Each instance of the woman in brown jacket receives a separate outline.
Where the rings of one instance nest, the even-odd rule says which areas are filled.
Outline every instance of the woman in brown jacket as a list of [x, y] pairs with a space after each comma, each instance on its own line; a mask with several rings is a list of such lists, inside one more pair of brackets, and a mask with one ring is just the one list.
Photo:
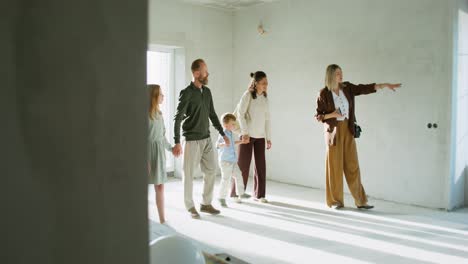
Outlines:
[[343, 76], [341, 68], [335, 64], [327, 66], [325, 81], [326, 87], [321, 90], [317, 99], [316, 119], [324, 124], [324, 133], [327, 146], [326, 169], [326, 201], [328, 206], [337, 209], [344, 207], [343, 190], [343, 173], [344, 173], [348, 186], [358, 208], [363, 209], [371, 209], [374, 207], [367, 204], [367, 197], [361, 182], [360, 172], [355, 139], [355, 96], [375, 93], [378, 89], [388, 88], [394, 91], [402, 85], [386, 83], [379, 84], [355, 85], [348, 82], [343, 82]]

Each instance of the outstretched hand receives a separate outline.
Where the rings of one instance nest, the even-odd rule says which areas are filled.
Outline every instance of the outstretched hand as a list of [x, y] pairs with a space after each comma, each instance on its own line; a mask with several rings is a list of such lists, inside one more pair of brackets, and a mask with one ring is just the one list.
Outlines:
[[397, 83], [399, 84], [388, 84], [387, 87], [393, 91], [395, 92], [397, 88], [400, 88], [401, 87], [401, 83]]

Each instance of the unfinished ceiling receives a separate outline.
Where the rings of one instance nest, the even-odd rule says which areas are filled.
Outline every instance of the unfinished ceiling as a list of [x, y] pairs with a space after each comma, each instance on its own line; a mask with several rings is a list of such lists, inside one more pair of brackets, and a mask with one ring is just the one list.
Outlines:
[[234, 11], [239, 9], [253, 6], [265, 3], [273, 2], [275, 0], [180, 0], [186, 3], [188, 3], [200, 5], [221, 9]]

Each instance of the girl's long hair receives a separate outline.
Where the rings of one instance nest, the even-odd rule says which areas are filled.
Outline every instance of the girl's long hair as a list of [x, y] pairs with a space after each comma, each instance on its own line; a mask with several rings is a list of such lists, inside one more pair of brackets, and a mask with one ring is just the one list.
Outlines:
[[160, 91], [161, 91], [160, 85], [154, 84], [150, 84], [148, 85], [149, 91], [149, 96], [150, 100], [149, 107], [149, 117], [152, 121], [153, 120], [158, 116], [155, 114], [161, 114], [161, 112], [159, 108], [159, 104], [158, 100], [160, 95]]

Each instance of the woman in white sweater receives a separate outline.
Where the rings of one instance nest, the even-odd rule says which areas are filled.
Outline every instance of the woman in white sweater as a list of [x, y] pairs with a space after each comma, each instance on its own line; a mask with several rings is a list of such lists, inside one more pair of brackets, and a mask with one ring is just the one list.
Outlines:
[[[248, 90], [244, 93], [238, 106], [238, 115], [242, 140], [249, 143], [240, 145], [239, 150], [238, 164], [242, 173], [244, 184], [244, 189], [247, 184], [252, 156], [254, 154], [255, 163], [254, 186], [254, 199], [264, 203], [268, 202], [265, 197], [266, 187], [266, 170], [265, 149], [270, 149], [272, 144], [271, 141], [270, 116], [269, 105], [267, 95], [268, 82], [266, 74], [260, 70], [251, 74], [252, 80]], [[235, 196], [235, 189], [233, 185], [231, 196]], [[250, 196], [245, 194], [244, 199]]]

